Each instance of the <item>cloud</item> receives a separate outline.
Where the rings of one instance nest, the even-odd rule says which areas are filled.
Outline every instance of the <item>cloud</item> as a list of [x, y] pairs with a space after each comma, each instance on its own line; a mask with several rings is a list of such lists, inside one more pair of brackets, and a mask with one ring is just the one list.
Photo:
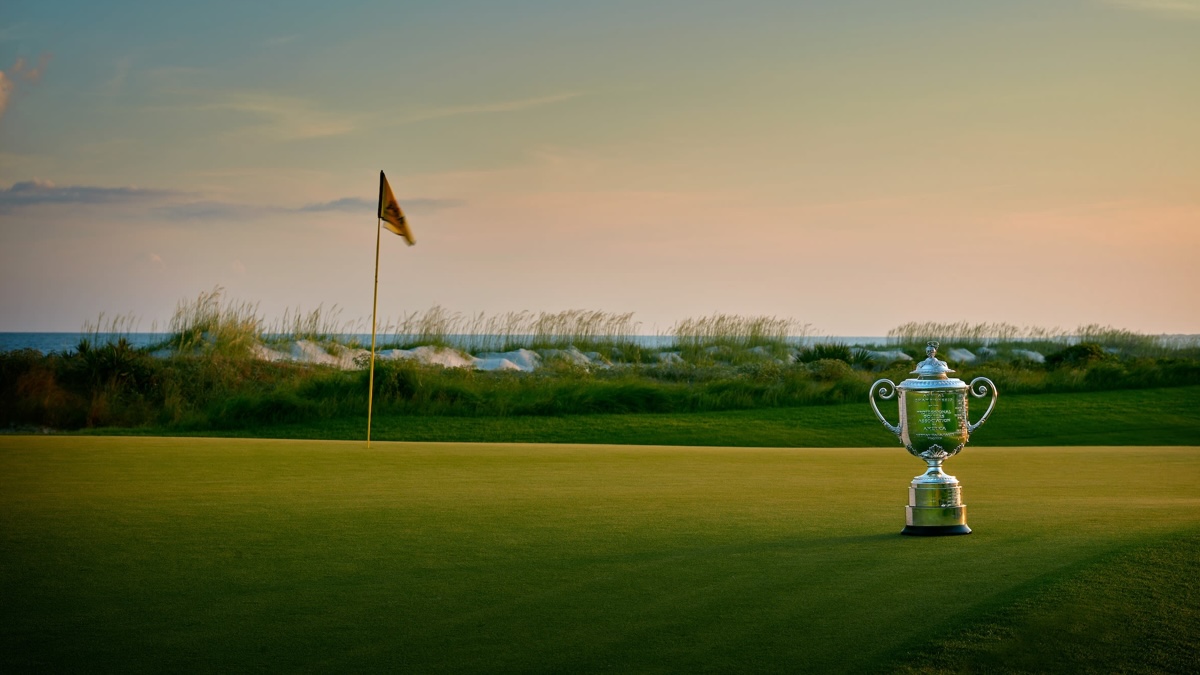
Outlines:
[[357, 116], [334, 113], [321, 109], [312, 101], [300, 98], [253, 92], [184, 92], [189, 94], [194, 93], [205, 102], [168, 107], [172, 111], [180, 109], [216, 111], [227, 111], [245, 114], [257, 119], [257, 123], [251, 123], [229, 134], [236, 137], [249, 135], [280, 141], [303, 140], [344, 135], [353, 132], [360, 124]]
[[1133, 10], [1153, 12], [1200, 19], [1200, 0], [1101, 0], [1104, 4]]
[[356, 197], [347, 197], [327, 202], [310, 204], [299, 208], [298, 211], [303, 212], [343, 212], [370, 211], [377, 206], [377, 201]]
[[131, 56], [126, 56], [119, 59], [114, 63], [113, 74], [101, 87], [102, 94], [114, 98], [120, 94], [129, 76], [133, 61]]
[[[359, 197], [348, 197], [326, 202], [316, 203], [294, 208], [256, 204], [235, 203], [212, 200], [194, 201], [157, 207], [154, 212], [171, 220], [186, 221], [215, 221], [248, 220], [275, 215], [342, 212], [347, 213], [373, 213], [377, 206], [376, 201]], [[406, 210], [414, 212], [427, 212], [464, 205], [466, 201], [455, 199], [411, 199], [402, 201], [402, 205]]]
[[241, 119], [223, 120], [224, 138], [278, 141], [302, 140], [338, 136], [352, 133], [360, 127], [366, 116], [361, 113], [348, 113], [324, 109], [322, 102], [308, 98], [271, 93], [263, 90], [208, 89], [187, 84], [202, 75], [211, 74], [209, 70], [189, 67], [161, 67], [144, 70], [144, 75], [168, 101], [145, 106], [140, 110], [175, 115], [182, 113], [233, 113]]
[[7, 213], [19, 208], [48, 204], [72, 204], [85, 205], [123, 203], [157, 200], [176, 194], [170, 191], [143, 189], [132, 187], [58, 186], [48, 181], [32, 180], [16, 183], [7, 189], [0, 189], [0, 213]]
[[[297, 207], [231, 202], [218, 199], [204, 199], [200, 194], [166, 190], [144, 189], [134, 187], [58, 186], [48, 181], [30, 180], [16, 183], [6, 189], [0, 189], [0, 214], [12, 212], [18, 209], [43, 205], [94, 205], [144, 203], [150, 207], [150, 213], [174, 221], [228, 221], [251, 220], [274, 215], [325, 213], [372, 213], [377, 205], [375, 200], [359, 197], [349, 197]], [[402, 200], [402, 207], [411, 212], [429, 212], [466, 205], [462, 199], [414, 198]]]
[[223, 134], [225, 138], [277, 141], [296, 141], [341, 136], [380, 127], [395, 126], [465, 115], [515, 112], [563, 102], [581, 96], [580, 92], [567, 92], [513, 100], [420, 108], [393, 116], [374, 112], [349, 113], [327, 109], [323, 102], [301, 97], [276, 94], [260, 91], [224, 91], [175, 86], [172, 81], [190, 76], [196, 71], [188, 69], [157, 69], [148, 72], [167, 82], [162, 91], [183, 101], [143, 108], [176, 114], [180, 111], [232, 112], [251, 118]]
[[579, 92], [567, 92], [547, 96], [489, 103], [468, 104], [456, 106], [435, 107], [395, 120], [394, 124], [406, 124], [463, 115], [505, 112], [512, 112], [534, 108], [566, 101], [581, 96]]
[[6, 75], [4, 71], [0, 71], [0, 117], [2, 117], [7, 107], [9, 97], [15, 86], [11, 79]]
[[147, 271], [154, 271], [156, 272], [165, 271], [167, 266], [162, 256], [155, 252], [151, 251], [145, 251], [140, 253], [133, 259], [132, 263], [141, 269]]
[[[299, 212], [373, 212], [377, 205], [377, 201], [358, 197], [347, 197], [341, 199], [320, 203], [310, 204], [295, 210]], [[401, 200], [401, 205], [405, 210], [418, 211], [430, 211], [463, 206], [467, 202], [459, 199], [416, 199]]]
[[31, 67], [24, 58], [18, 58], [15, 64], [9, 72], [11, 76], [33, 84], [39, 82], [52, 56], [47, 53], [43, 53], [39, 58], [36, 66]]
[[154, 213], [172, 220], [186, 221], [227, 220], [243, 220], [252, 219], [284, 211], [285, 209], [259, 205], [234, 203], [211, 200], [201, 200], [163, 206], [153, 209]]
[[39, 58], [36, 66], [32, 66], [23, 58], [18, 58], [15, 64], [7, 71], [0, 71], [0, 117], [2, 117], [13, 94], [16, 90], [19, 82], [23, 82], [32, 85], [39, 82], [51, 58], [51, 54], [43, 54]]

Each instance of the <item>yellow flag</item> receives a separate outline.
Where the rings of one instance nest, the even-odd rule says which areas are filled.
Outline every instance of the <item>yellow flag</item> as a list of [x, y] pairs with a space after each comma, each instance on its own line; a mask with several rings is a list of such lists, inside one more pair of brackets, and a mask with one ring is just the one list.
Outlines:
[[381, 170], [378, 210], [378, 216], [389, 230], [405, 238], [409, 246], [414, 245], [415, 241], [408, 226], [407, 220], [397, 201], [383, 172]]

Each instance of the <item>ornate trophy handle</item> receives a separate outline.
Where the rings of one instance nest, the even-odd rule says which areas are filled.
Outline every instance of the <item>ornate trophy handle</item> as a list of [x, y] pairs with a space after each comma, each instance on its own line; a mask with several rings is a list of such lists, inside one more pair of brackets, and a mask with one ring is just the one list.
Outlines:
[[988, 408], [978, 422], [973, 424], [968, 423], [968, 433], [974, 432], [979, 427], [985, 423], [994, 408], [998, 394], [996, 387], [992, 381], [985, 377], [977, 377], [971, 381], [969, 386], [971, 395], [977, 398], [981, 398], [991, 391], [991, 400]]
[[891, 399], [896, 396], [896, 385], [888, 379], [884, 378], [877, 381], [871, 385], [869, 395], [870, 403], [877, 417], [888, 430], [901, 437], [901, 430], [899, 426], [890, 424], [879, 410], [875, 401], [875, 394], [878, 393], [881, 398], [886, 400]]

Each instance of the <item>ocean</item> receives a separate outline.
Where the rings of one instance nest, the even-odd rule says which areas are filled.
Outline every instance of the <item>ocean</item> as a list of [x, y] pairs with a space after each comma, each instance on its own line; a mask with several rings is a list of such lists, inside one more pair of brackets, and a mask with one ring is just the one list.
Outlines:
[[[63, 353], [75, 351], [78, 344], [85, 336], [103, 343], [125, 337], [134, 347], [145, 347], [161, 343], [168, 334], [146, 332], [119, 334], [86, 334], [78, 332], [0, 332], [0, 352], [30, 349], [46, 354], [53, 352]], [[871, 336], [812, 336], [796, 339], [797, 345], [837, 342], [852, 345], [885, 345], [888, 338]], [[634, 341], [647, 348], [668, 348], [675, 340], [670, 336], [635, 336]], [[370, 344], [371, 334], [341, 335], [343, 343], [354, 339], [365, 346]], [[377, 339], [393, 339], [391, 335], [379, 335]]]
[[[78, 332], [9, 332], [0, 334], [0, 352], [27, 349], [32, 349], [45, 354], [53, 352], [66, 352], [73, 351], [86, 334]], [[142, 347], [151, 345], [164, 339], [166, 335], [157, 333], [130, 333], [121, 335], [135, 346]], [[113, 334], [99, 334], [95, 336], [101, 341], [114, 341], [120, 336]], [[94, 337], [88, 333], [89, 338]]]

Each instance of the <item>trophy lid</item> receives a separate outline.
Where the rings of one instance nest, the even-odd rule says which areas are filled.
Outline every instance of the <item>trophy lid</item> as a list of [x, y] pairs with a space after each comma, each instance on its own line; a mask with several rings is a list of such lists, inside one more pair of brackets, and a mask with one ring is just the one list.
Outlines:
[[956, 372], [949, 368], [946, 362], [936, 358], [936, 353], [940, 343], [936, 341], [928, 341], [926, 351], [927, 359], [918, 364], [916, 369], [910, 373], [915, 374], [921, 379], [947, 379], [947, 374]]
[[968, 386], [961, 380], [957, 378], [949, 378], [947, 374], [956, 372], [949, 368], [946, 362], [935, 357], [939, 345], [938, 341], [928, 341], [926, 351], [928, 358], [917, 365], [916, 369], [911, 373], [919, 377], [904, 380], [898, 387], [902, 389], [917, 389], [922, 390], [939, 389], [964, 389]]

